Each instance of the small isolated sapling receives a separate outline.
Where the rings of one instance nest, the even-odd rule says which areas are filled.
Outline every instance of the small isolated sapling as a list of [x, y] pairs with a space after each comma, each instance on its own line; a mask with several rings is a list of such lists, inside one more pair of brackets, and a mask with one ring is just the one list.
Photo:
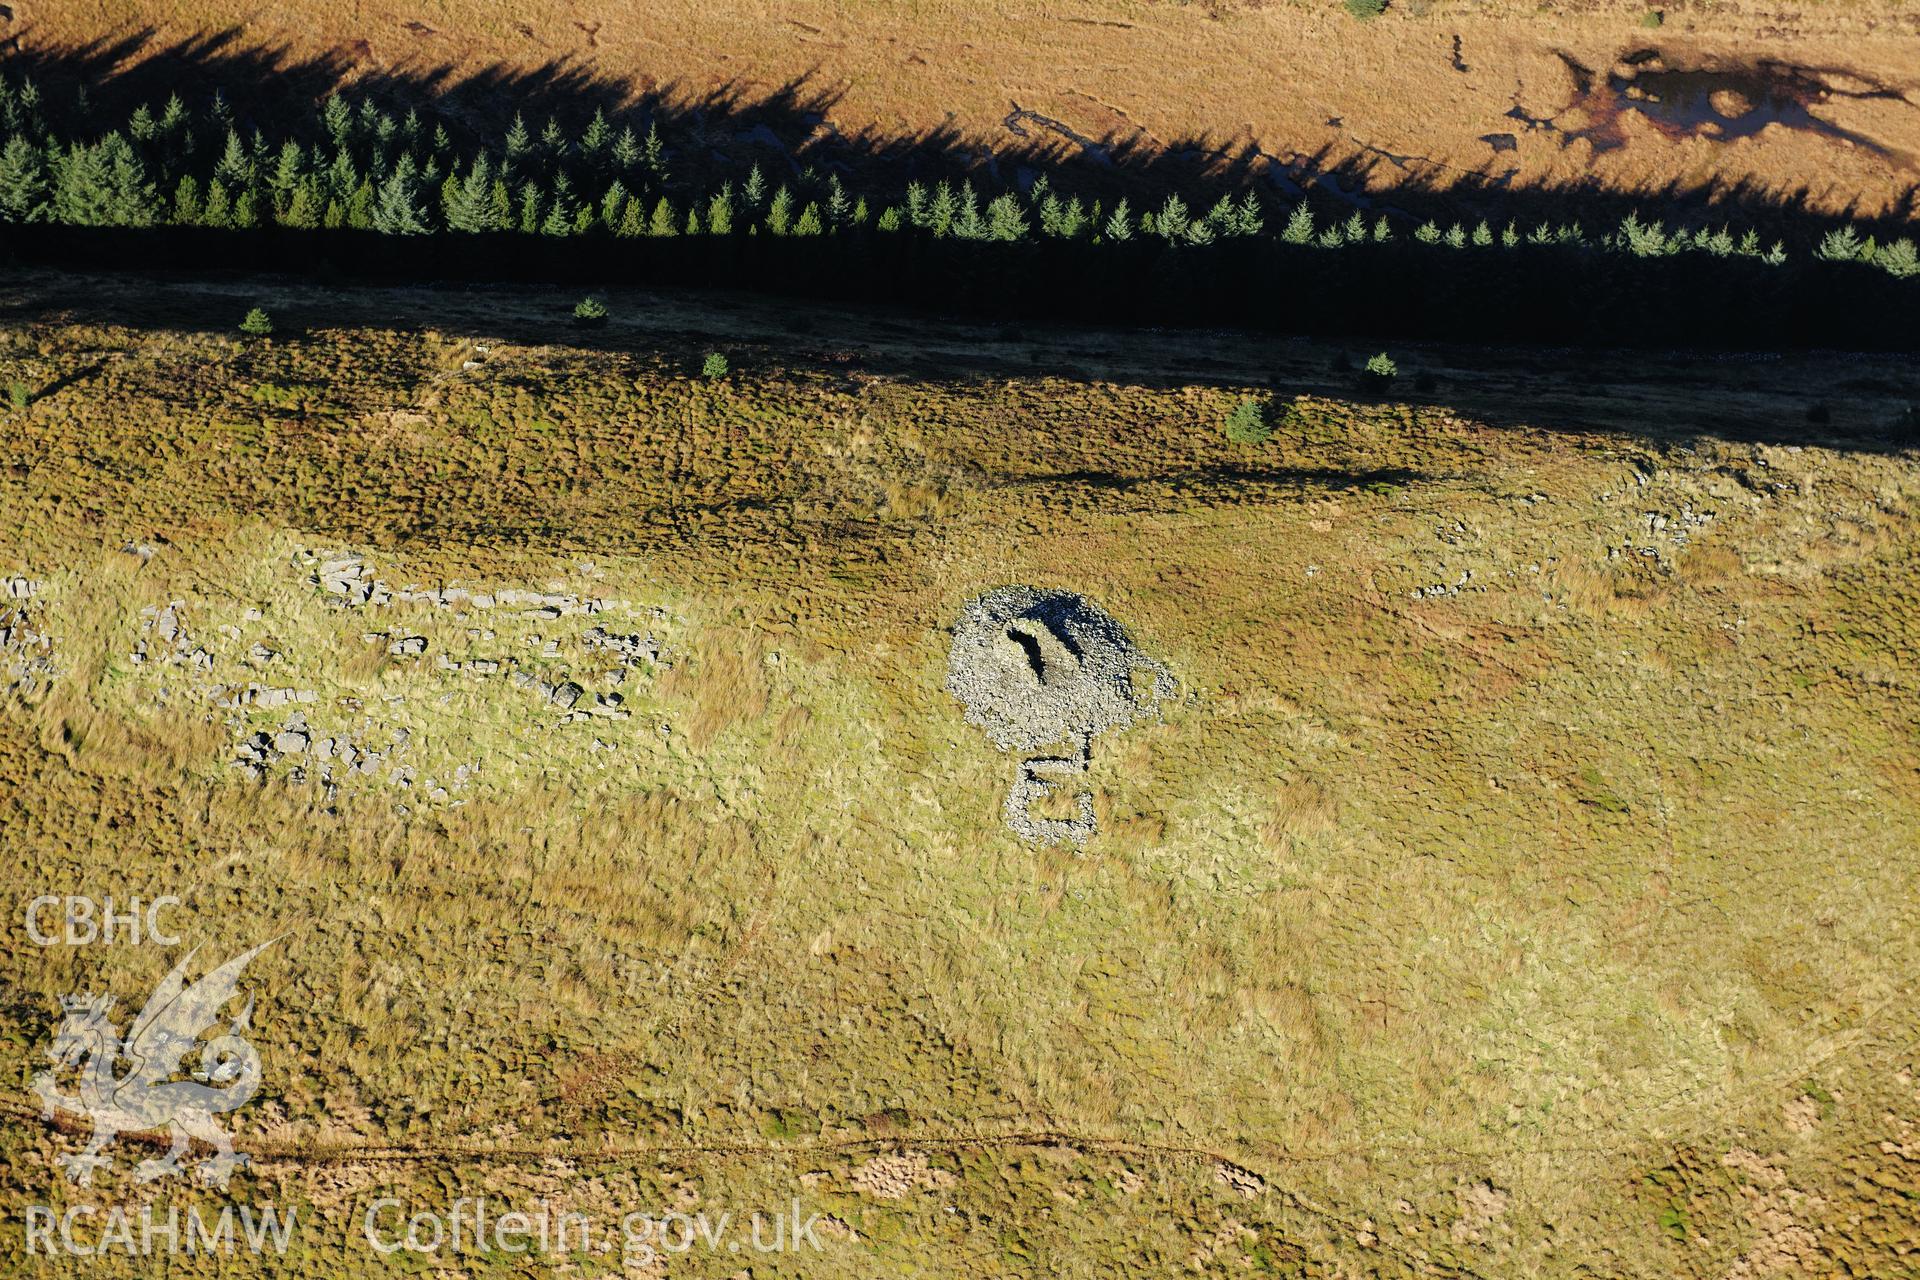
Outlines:
[[255, 306], [248, 311], [238, 326], [241, 332], [249, 337], [262, 338], [272, 335], [273, 323], [269, 314], [262, 308]]
[[1397, 377], [1398, 371], [1396, 363], [1385, 353], [1381, 352], [1370, 357], [1366, 362], [1363, 373], [1364, 380], [1369, 384], [1376, 387], [1386, 387]]
[[1225, 420], [1225, 433], [1228, 439], [1235, 444], [1256, 445], [1263, 443], [1272, 435], [1272, 429], [1267, 421], [1264, 407], [1257, 399], [1245, 398], [1238, 401]]
[[574, 323], [581, 327], [599, 327], [605, 324], [609, 314], [606, 305], [596, 297], [590, 295], [577, 302], [573, 310]]
[[708, 380], [717, 380], [725, 377], [729, 370], [729, 364], [727, 359], [721, 352], [710, 352], [705, 356], [702, 366], [702, 376]]

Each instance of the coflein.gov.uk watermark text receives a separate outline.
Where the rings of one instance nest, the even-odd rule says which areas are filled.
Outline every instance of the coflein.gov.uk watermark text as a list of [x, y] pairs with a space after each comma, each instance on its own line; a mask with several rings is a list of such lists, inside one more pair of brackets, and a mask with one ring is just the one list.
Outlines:
[[[613, 1219], [554, 1208], [544, 1200], [527, 1210], [496, 1204], [483, 1197], [462, 1197], [441, 1209], [409, 1211], [404, 1201], [389, 1197], [370, 1202], [359, 1216], [357, 1238], [376, 1254], [602, 1256], [618, 1254], [624, 1263], [644, 1265], [659, 1257], [696, 1251], [738, 1255], [822, 1250], [819, 1214], [805, 1214], [797, 1200], [781, 1213], [630, 1212]], [[296, 1229], [298, 1209], [273, 1206], [172, 1207], [80, 1204], [66, 1207], [30, 1206], [23, 1213], [25, 1254], [32, 1256], [87, 1258], [286, 1254]]]
[[662, 1254], [684, 1254], [696, 1249], [731, 1254], [821, 1251], [819, 1215], [805, 1214], [796, 1199], [785, 1212], [770, 1214], [755, 1211], [742, 1220], [730, 1212], [700, 1213], [632, 1211], [612, 1220], [574, 1211], [557, 1211], [543, 1199], [530, 1211], [493, 1204], [484, 1197], [461, 1197], [442, 1209], [407, 1212], [404, 1202], [390, 1197], [369, 1203], [361, 1218], [361, 1232], [376, 1253], [594, 1255], [618, 1252], [626, 1261], [644, 1265]]

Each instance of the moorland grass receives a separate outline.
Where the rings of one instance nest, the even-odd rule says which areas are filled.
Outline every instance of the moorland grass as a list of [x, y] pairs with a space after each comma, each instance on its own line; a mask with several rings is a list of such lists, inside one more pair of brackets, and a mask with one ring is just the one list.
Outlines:
[[[24, 607], [55, 638], [56, 682], [0, 711], [8, 886], [16, 900], [43, 892], [180, 894], [179, 928], [210, 957], [284, 935], [255, 965], [269, 1089], [234, 1121], [259, 1160], [246, 1194], [312, 1205], [328, 1224], [280, 1274], [356, 1275], [355, 1213], [375, 1196], [546, 1195], [588, 1205], [805, 1203], [848, 1227], [803, 1273], [1166, 1274], [1172, 1270], [1526, 1275], [1606, 1252], [1614, 1274], [1719, 1274], [1758, 1254], [1780, 1213], [1867, 1273], [1918, 1243], [1896, 1186], [1914, 1167], [1898, 1143], [1920, 1119], [1911, 1076], [1920, 795], [1912, 680], [1920, 642], [1912, 460], [1888, 450], [1496, 427], [1443, 407], [1287, 394], [1262, 442], [1220, 429], [1264, 381], [1163, 383], [980, 366], [991, 339], [954, 337], [914, 375], [770, 348], [722, 381], [688, 376], [706, 348], [594, 349], [460, 332], [315, 325], [265, 346], [210, 332], [37, 322], [7, 332], [0, 361], [36, 385], [79, 371], [0, 441], [0, 569], [44, 584]], [[1090, 776], [1101, 827], [1084, 856], [1022, 846], [999, 821], [1010, 769], [941, 690], [947, 628], [963, 599], [1006, 581], [1074, 588], [1107, 607], [1182, 684], [1163, 721], [1096, 742]], [[156, 948], [9, 950], [0, 1030], [25, 1055], [44, 1043], [59, 994], [91, 986], [136, 1002], [173, 959]], [[295, 780], [290, 756], [254, 779], [233, 764], [239, 744], [298, 710], [320, 731], [393, 751], [375, 773]], [[309, 557], [344, 550], [391, 588], [517, 590], [603, 602], [593, 615], [495, 603], [340, 605]], [[3, 1186], [11, 1204], [72, 1201], [48, 1160], [77, 1143], [14, 1101]], [[207, 663], [130, 660], [152, 610], [172, 604]], [[863, 1165], [898, 1148], [929, 1157], [922, 1188], [894, 1201], [860, 1190]], [[626, 717], [568, 720], [539, 684], [620, 694]], [[212, 706], [206, 685], [311, 690], [297, 707]], [[584, 642], [588, 628], [655, 636], [658, 657], [622, 664]], [[1790, 1127], [1799, 1098], [1835, 1100], [1818, 1126]], [[727, 1276], [738, 1264], [692, 1254], [678, 1270]], [[129, 1186], [125, 1158], [95, 1198]]]

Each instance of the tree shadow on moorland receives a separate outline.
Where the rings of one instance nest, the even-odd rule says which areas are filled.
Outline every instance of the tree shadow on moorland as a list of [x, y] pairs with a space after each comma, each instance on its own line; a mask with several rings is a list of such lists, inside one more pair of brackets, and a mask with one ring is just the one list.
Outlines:
[[[539, 65], [366, 67], [366, 51], [350, 46], [311, 56], [255, 40], [241, 27], [170, 40], [148, 27], [80, 43], [40, 42], [29, 26], [13, 38], [0, 71], [34, 78], [57, 121], [83, 87], [97, 119], [120, 119], [142, 102], [156, 109], [173, 93], [195, 106], [221, 94], [240, 128], [277, 128], [289, 118], [313, 124], [313, 104], [336, 90], [445, 126], [463, 151], [484, 143], [496, 146], [517, 113], [537, 132], [550, 118], [575, 138], [597, 111], [615, 126], [658, 127], [667, 143], [674, 184], [693, 192], [740, 178], [756, 162], [776, 181], [809, 173], [840, 176], [851, 191], [897, 192], [910, 179], [972, 178], [984, 184], [1025, 188], [1044, 174], [1056, 189], [1112, 200], [1126, 194], [1138, 211], [1177, 191], [1193, 199], [1249, 189], [1311, 201], [1324, 220], [1354, 214], [1532, 226], [1581, 221], [1591, 230], [1608, 228], [1633, 211], [1683, 224], [1753, 228], [1765, 238], [1805, 242], [1851, 221], [1865, 233], [1913, 233], [1899, 215], [1868, 216], [1854, 207], [1823, 215], [1806, 211], [1809, 189], [1767, 188], [1750, 180], [1678, 179], [1623, 191], [1580, 178], [1522, 186], [1515, 171], [1470, 171], [1365, 145], [1272, 155], [1252, 143], [1198, 135], [1155, 146], [1139, 133], [1090, 135], [1013, 103], [997, 136], [967, 136], [947, 123], [901, 134], [839, 130], [830, 119], [839, 95], [804, 76], [766, 92], [731, 83], [712, 88], [612, 75], [583, 62], [555, 58]], [[1618, 117], [1648, 105], [1576, 66], [1574, 99], [1582, 129], [1517, 112], [1515, 128], [1604, 148], [1619, 132]], [[1801, 95], [1776, 113], [1784, 127], [1821, 127], [1802, 103], [1820, 71], [1757, 63], [1713, 71], [1766, 103], [1791, 92]], [[1898, 98], [1899, 91], [1876, 85], [1856, 92], [1830, 87], [1820, 92]], [[1690, 95], [1666, 97], [1721, 130]], [[1920, 216], [1920, 181], [1906, 192], [1906, 213]], [[1679, 127], [1670, 119], [1648, 117], [1667, 132]], [[1489, 144], [1496, 163], [1505, 134]]]
[[[1674, 440], [1695, 425], [1726, 437], [1894, 449], [1913, 446], [1914, 380], [1886, 371], [1776, 395], [1758, 418], [1715, 389], [1743, 379], [1667, 354], [1634, 371], [1631, 360], [1554, 356], [1539, 344], [1758, 347], [1901, 347], [1915, 327], [1888, 331], [1861, 297], [1889, 296], [1898, 283], [1865, 266], [1780, 289], [1781, 271], [1694, 254], [1707, 278], [1681, 259], [1593, 264], [1590, 255], [1540, 258], [1386, 252], [1263, 256], [1224, 245], [1175, 253], [1139, 243], [1038, 262], [1029, 246], [939, 244], [906, 249], [736, 236], [581, 243], [545, 237], [385, 237], [366, 232], [248, 234], [204, 229], [53, 228], [38, 253], [11, 246], [26, 261], [207, 280], [235, 270], [285, 272], [326, 281], [736, 287], [825, 301], [906, 304], [1002, 323], [1239, 325], [1344, 342], [1363, 359], [1373, 340], [1519, 342], [1535, 353], [1494, 357], [1553, 400], [1556, 420]], [[1055, 190], [1147, 208], [1172, 191], [1195, 203], [1247, 189], [1311, 202], [1322, 224], [1356, 213], [1508, 224], [1583, 222], [1595, 232], [1633, 212], [1691, 226], [1728, 224], [1805, 246], [1846, 220], [1806, 212], [1797, 193], [1713, 180], [1625, 192], [1578, 181], [1520, 187], [1510, 175], [1467, 174], [1368, 151], [1279, 156], [1198, 136], [1155, 147], [1136, 136], [1083, 137], [1063, 123], [1015, 107], [997, 138], [966, 137], [948, 124], [896, 136], [834, 129], [835, 94], [804, 77], [770, 91], [627, 80], [569, 60], [528, 67], [368, 69], [353, 48], [302, 57], [233, 29], [170, 42], [145, 29], [83, 44], [39, 45], [28, 35], [0, 60], [0, 73], [34, 78], [55, 128], [78, 118], [83, 88], [94, 121], [119, 121], [141, 103], [157, 110], [174, 93], [196, 107], [220, 95], [236, 127], [281, 132], [289, 119], [317, 131], [314, 103], [336, 90], [447, 129], [460, 151], [498, 145], [516, 113], [537, 133], [549, 118], [576, 137], [597, 111], [641, 134], [656, 125], [667, 142], [671, 189], [698, 193], [761, 165], [774, 183], [840, 177], [850, 190], [896, 197], [906, 181], [957, 178], [1025, 187], [1044, 174]], [[947, 367], [854, 342], [861, 368], [928, 378], [1005, 376], [1009, 366], [1074, 378], [1081, 358], [1068, 343], [1034, 342]], [[1495, 424], [1540, 423], [1520, 394], [1479, 376], [1404, 379], [1383, 399], [1450, 407]], [[1665, 380], [1688, 422], [1639, 422], [1601, 389], [1582, 400], [1581, 373], [1604, 364], [1631, 380]], [[144, 298], [108, 293], [72, 305], [73, 316], [145, 327], [204, 327], [204, 319], [166, 313], [164, 283]], [[1262, 380], [1257, 360], [1243, 356], [1212, 369], [1206, 360], [1150, 378], [1234, 386]], [[1349, 374], [1295, 368], [1274, 386], [1353, 399], [1369, 395]], [[659, 332], [616, 326], [598, 337], [570, 331], [572, 339], [636, 350], [678, 345]], [[769, 341], [792, 345], [797, 313], [777, 302], [740, 301], [741, 310], [764, 316]], [[496, 319], [500, 336], [554, 340], [553, 326], [523, 319]], [[850, 325], [869, 334], [893, 316], [906, 328], [924, 322], [883, 310]], [[1860, 222], [1864, 233], [1913, 235], [1912, 227], [1890, 219]], [[727, 293], [705, 292], [709, 310], [726, 306]], [[6, 309], [32, 319], [33, 302]]]

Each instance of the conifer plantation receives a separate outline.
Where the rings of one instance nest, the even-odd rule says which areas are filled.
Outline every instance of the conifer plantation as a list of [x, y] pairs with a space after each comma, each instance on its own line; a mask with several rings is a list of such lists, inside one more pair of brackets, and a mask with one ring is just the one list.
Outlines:
[[[1775, 234], [1708, 219], [1681, 226], [1636, 210], [1612, 225], [1588, 225], [1571, 195], [1562, 218], [1412, 216], [1259, 186], [1211, 190], [1203, 176], [1186, 190], [1081, 172], [911, 174], [905, 162], [844, 174], [845, 165], [732, 153], [671, 134], [645, 110], [573, 120], [514, 111], [505, 130], [487, 137], [418, 107], [337, 93], [301, 112], [239, 113], [219, 92], [192, 104], [177, 94], [108, 119], [83, 90], [55, 104], [28, 78], [0, 81], [0, 233], [29, 258], [44, 250], [47, 228], [193, 232], [183, 265], [211, 260], [300, 269], [332, 232], [393, 241], [366, 261], [483, 276], [502, 269], [503, 255], [475, 238], [524, 237], [506, 257], [530, 273], [651, 283], [712, 284], [1037, 314], [1074, 309], [1135, 319], [1451, 335], [1503, 321], [1527, 333], [1629, 340], [1659, 336], [1663, 295], [1709, 290], [1735, 304], [1696, 320], [1700, 340], [1739, 340], [1743, 316], [1801, 325], [1810, 341], [1829, 323], [1868, 345], [1898, 345], [1915, 332], [1911, 313], [1870, 324], [1861, 310], [1912, 303], [1920, 258], [1911, 236], [1875, 237], [1848, 226]], [[1274, 307], [1275, 293], [1312, 292], [1316, 305]], [[253, 243], [210, 245], [201, 232], [229, 232]], [[1562, 299], [1539, 297], [1543, 278], [1568, 283]]]

